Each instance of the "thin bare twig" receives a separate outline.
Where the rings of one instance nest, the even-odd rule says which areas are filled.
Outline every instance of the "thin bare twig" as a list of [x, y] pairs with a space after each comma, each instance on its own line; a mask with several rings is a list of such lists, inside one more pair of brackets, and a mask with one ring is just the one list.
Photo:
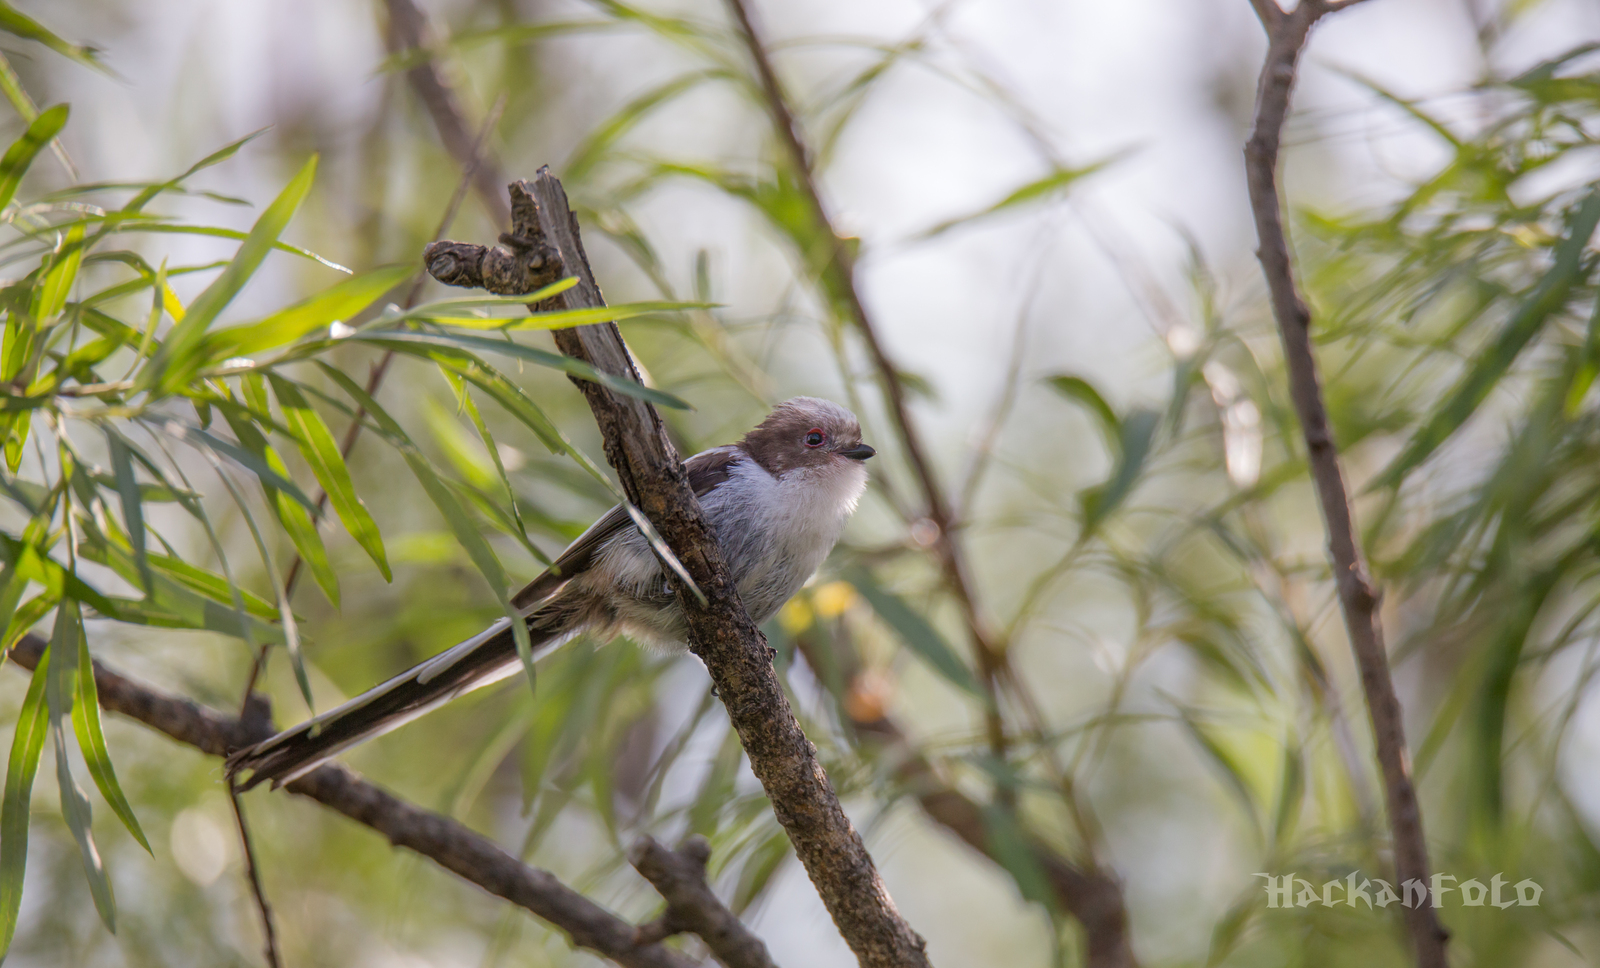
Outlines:
[[[510, 219], [510, 212], [502, 192], [504, 181], [499, 165], [492, 157], [482, 155], [481, 138], [474, 139], [454, 90], [446, 79], [437, 59], [430, 54], [405, 72], [410, 83], [432, 118], [446, 149], [463, 169], [495, 225], [506, 225]], [[386, 0], [389, 22], [388, 42], [392, 52], [429, 51], [427, 19], [412, 0]]]
[[[1254, 127], [1245, 148], [1249, 193], [1259, 240], [1258, 253], [1284, 347], [1289, 387], [1306, 443], [1309, 467], [1322, 509], [1337, 590], [1350, 642], [1358, 665], [1372, 725], [1392, 836], [1397, 880], [1427, 883], [1430, 869], [1420, 810], [1410, 772], [1401, 708], [1393, 683], [1379, 616], [1380, 597], [1367, 570], [1355, 530], [1348, 495], [1321, 390], [1311, 339], [1311, 313], [1297, 288], [1288, 241], [1282, 219], [1277, 174], [1282, 129], [1288, 114], [1299, 58], [1311, 28], [1325, 15], [1349, 5], [1321, 0], [1303, 0], [1287, 14], [1271, 0], [1253, 0], [1269, 36], [1269, 47], [1259, 82]], [[1420, 968], [1445, 968], [1447, 934], [1431, 905], [1406, 907], [1405, 919]]]
[[[417, 852], [469, 882], [528, 911], [567, 934], [574, 945], [586, 948], [629, 968], [694, 968], [696, 961], [660, 944], [636, 944], [634, 927], [567, 886], [549, 872], [526, 865], [492, 841], [448, 817], [428, 811], [388, 793], [342, 765], [329, 764], [284, 787], [292, 793], [312, 799], [380, 833], [393, 844]], [[274, 730], [266, 714], [241, 720], [131, 680], [96, 660], [92, 665], [100, 703], [107, 710], [132, 718], [178, 741], [218, 757], [272, 735]], [[19, 668], [35, 669], [49, 643], [29, 632], [8, 653]]]
[[636, 937], [642, 942], [660, 940], [674, 933], [689, 931], [699, 936], [723, 968], [777, 968], [764, 943], [741, 922], [713, 893], [707, 880], [707, 865], [711, 848], [704, 837], [692, 836], [673, 851], [646, 835], [629, 850], [629, 860], [638, 872], [650, 882], [667, 902], [667, 909], [657, 921], [639, 927]]
[[229, 784], [229, 796], [243, 850], [247, 874], [262, 923], [264, 936], [264, 957], [269, 968], [280, 968], [281, 964], [277, 940], [274, 917], [262, 884], [251, 835], [237, 791]]

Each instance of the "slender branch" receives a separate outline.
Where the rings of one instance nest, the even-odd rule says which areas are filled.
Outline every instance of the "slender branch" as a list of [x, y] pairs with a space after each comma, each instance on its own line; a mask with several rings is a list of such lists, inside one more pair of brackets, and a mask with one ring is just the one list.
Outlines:
[[856, 282], [854, 256], [833, 225], [814, 176], [814, 158], [753, 22], [747, 0], [727, 0], [757, 72], [772, 122], [784, 146], [817, 228], [829, 244], [827, 272], [832, 278], [828, 293], [841, 302], [861, 335], [882, 384], [902, 447], [918, 480], [926, 502], [925, 518], [936, 529], [933, 546], [947, 581], [961, 609], [968, 630], [986, 700], [985, 723], [991, 752], [1003, 759], [1007, 743], [998, 701], [996, 680], [1005, 661], [1004, 650], [981, 617], [961, 548], [955, 538], [955, 519], [909, 411], [908, 394], [901, 373], [889, 357], [860, 296]]
[[[704, 599], [667, 568], [685, 615], [690, 647], [704, 661], [749, 759], [801, 861], [840, 932], [863, 966], [927, 966], [924, 942], [899, 915], [858, 832], [850, 822], [785, 696], [764, 638], [745, 611], [721, 553], [658, 413], [647, 401], [613, 393], [596, 382], [574, 380], [589, 404], [605, 441], [605, 452], [627, 495], [662, 536]], [[503, 287], [566, 272], [579, 282], [559, 297], [568, 309], [604, 307], [561, 183], [542, 168], [535, 180], [512, 185], [513, 230], [501, 238], [515, 251], [438, 242], [424, 252], [430, 274], [450, 284], [492, 281]], [[616, 377], [638, 380], [638, 372], [614, 322], [552, 331], [559, 349]], [[502, 278], [485, 279], [490, 264], [509, 266]]]
[[[511, 217], [500, 187], [505, 183], [498, 163], [492, 156], [482, 153], [481, 138], [474, 139], [454, 90], [446, 79], [437, 59], [430, 54], [406, 72], [408, 80], [434, 121], [442, 142], [459, 166], [465, 170], [477, 195], [486, 208], [494, 225], [506, 225]], [[412, 0], [386, 0], [389, 22], [388, 40], [392, 52], [429, 51], [427, 19], [425, 15]]]
[[[1287, 117], [1300, 54], [1310, 30], [1321, 17], [1341, 6], [1323, 0], [1302, 0], [1294, 10], [1277, 18], [1262, 16], [1269, 33], [1269, 47], [1260, 78], [1253, 131], [1245, 148], [1249, 193], [1259, 240], [1258, 253], [1284, 347], [1290, 392], [1306, 442], [1309, 467], [1322, 510], [1340, 603], [1368, 706], [1384, 788], [1398, 880], [1427, 882], [1430, 869], [1420, 810], [1411, 776], [1401, 709], [1392, 680], [1379, 617], [1379, 596], [1363, 559], [1319, 381], [1311, 339], [1311, 313], [1297, 288], [1281, 210], [1277, 173], [1282, 128]], [[1419, 967], [1445, 968], [1447, 934], [1431, 905], [1406, 907], [1405, 916]]]
[[650, 882], [667, 902], [667, 910], [658, 921], [640, 927], [636, 936], [642, 941], [660, 940], [653, 936], [661, 931], [663, 938], [679, 931], [690, 931], [699, 936], [724, 968], [777, 968], [764, 943], [746, 927], [713, 893], [707, 880], [707, 865], [711, 848], [704, 837], [693, 836], [673, 851], [647, 836], [636, 842], [629, 852], [630, 861], [637, 871]]
[[264, 957], [269, 968], [280, 968], [281, 964], [277, 940], [274, 916], [262, 884], [252, 838], [237, 791], [230, 785], [230, 800], [243, 850], [247, 874], [262, 923], [264, 936]]
[[[567, 886], [549, 872], [527, 866], [487, 838], [449, 818], [420, 808], [389, 793], [340, 765], [326, 765], [285, 786], [290, 792], [316, 801], [384, 835], [393, 844], [411, 849], [486, 891], [531, 912], [567, 934], [574, 945], [586, 948], [629, 968], [694, 968], [695, 960], [658, 944], [637, 944], [634, 927]], [[269, 718], [237, 719], [134, 681], [95, 661], [94, 674], [101, 707], [142, 722], [178, 741], [218, 757], [274, 734]], [[23, 669], [34, 670], [48, 644], [42, 637], [29, 633], [8, 654]]]

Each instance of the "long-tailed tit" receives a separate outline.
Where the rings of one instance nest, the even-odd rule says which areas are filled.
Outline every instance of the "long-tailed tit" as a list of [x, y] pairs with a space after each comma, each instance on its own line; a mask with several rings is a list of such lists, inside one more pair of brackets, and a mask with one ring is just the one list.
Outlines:
[[[807, 581], [833, 548], [867, 484], [863, 462], [875, 452], [861, 441], [860, 426], [851, 411], [824, 400], [799, 396], [780, 405], [738, 443], [704, 451], [686, 461], [688, 477], [723, 552], [749, 615], [757, 624], [768, 620]], [[683, 648], [685, 623], [675, 596], [646, 540], [620, 505], [611, 509], [564, 551], [551, 568], [519, 591], [512, 601], [526, 621], [535, 653], [547, 651], [583, 632], [604, 639], [621, 634], [667, 648]], [[269, 779], [275, 786], [292, 781], [348, 747], [399, 726], [471, 690], [514, 674], [520, 666], [509, 619], [501, 619], [489, 628], [338, 707], [229, 757], [229, 772], [252, 771], [244, 790]]]

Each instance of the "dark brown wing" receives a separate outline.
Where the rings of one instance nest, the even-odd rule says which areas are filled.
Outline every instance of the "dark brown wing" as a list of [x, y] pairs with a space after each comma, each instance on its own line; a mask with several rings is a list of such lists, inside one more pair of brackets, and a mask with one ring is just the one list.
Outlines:
[[[596, 555], [608, 540], [625, 528], [633, 526], [626, 507], [619, 505], [612, 508], [581, 535], [557, 558], [550, 568], [519, 591], [512, 599], [513, 607], [525, 610], [554, 595], [564, 583], [592, 566]], [[734, 465], [748, 456], [740, 445], [728, 445], [704, 451], [689, 458], [685, 463], [689, 482], [697, 497], [702, 497], [729, 479]]]

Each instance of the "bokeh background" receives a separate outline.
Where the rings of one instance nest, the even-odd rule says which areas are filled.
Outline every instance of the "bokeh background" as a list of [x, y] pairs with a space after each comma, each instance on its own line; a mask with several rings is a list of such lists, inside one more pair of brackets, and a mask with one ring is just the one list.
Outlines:
[[[73, 105], [61, 141], [83, 183], [160, 181], [255, 130], [254, 141], [189, 184], [254, 206], [189, 193], [160, 202], [177, 221], [245, 229], [314, 151], [318, 180], [283, 238], [357, 270], [418, 260], [462, 175], [405, 69], [431, 57], [474, 132], [504, 99], [486, 147], [508, 178], [550, 165], [580, 208], [588, 250], [610, 300], [701, 300], [715, 309], [642, 318], [623, 330], [654, 383], [696, 407], [667, 416], [685, 452], [735, 439], [775, 402], [801, 392], [851, 403], [880, 453], [869, 494], [831, 563], [769, 630], [802, 715], [901, 909], [939, 965], [1078, 965], [1079, 928], [1031, 889], [1027, 863], [979, 856], [931, 821], [896, 780], [896, 755], [858, 726], [886, 714], [944, 778], [981, 802], [1019, 800], [1017, 823], [1119, 878], [1144, 965], [1406, 964], [1395, 910], [1267, 908], [1259, 872], [1386, 877], [1386, 837], [1361, 694], [1350, 663], [1257, 268], [1241, 159], [1265, 37], [1245, 1], [760, 3], [762, 31], [819, 157], [819, 180], [839, 233], [859, 240], [858, 284], [876, 329], [912, 389], [912, 414], [956, 509], [979, 607], [1017, 674], [1002, 703], [1011, 757], [991, 757], [980, 702], [929, 661], [928, 633], [970, 665], [968, 630], [930, 552], [917, 488], [856, 327], [836, 312], [803, 252], [808, 226], [784, 225], [784, 159], [723, 5], [425, 0], [428, 49], [405, 60], [385, 3], [342, 0], [54, 0], [17, 4], [62, 37], [98, 48], [101, 72], [9, 35], [0, 46], [36, 103]], [[1461, 965], [1583, 965], [1599, 957], [1600, 707], [1592, 702], [1596, 421], [1586, 381], [1595, 258], [1471, 417], [1402, 481], [1369, 488], [1528, 300], [1563, 236], [1563, 218], [1597, 176], [1598, 63], [1585, 53], [1552, 69], [1566, 85], [1505, 83], [1600, 37], [1600, 8], [1580, 0], [1370, 0], [1315, 32], [1286, 134], [1287, 184], [1338, 432], [1379, 579], [1436, 868], [1462, 878], [1533, 878], [1545, 888], [1540, 907], [1445, 907]], [[762, 800], [696, 658], [653, 654], [627, 642], [579, 642], [542, 663], [537, 691], [511, 679], [349, 754], [352, 766], [414, 801], [458, 816], [630, 918], [647, 919], [657, 902], [623, 856], [638, 833], [710, 835], [717, 881], [789, 968], [853, 963]], [[155, 853], [146, 855], [97, 802], [96, 828], [120, 907], [115, 935], [100, 926], [47, 769], [41, 771], [14, 965], [259, 965], [260, 937], [217, 761], [108, 719], [110, 752]], [[311, 804], [261, 792], [246, 798], [289, 966], [487, 966], [597, 964], [536, 921]], [[303, 580], [295, 596], [317, 708], [326, 708], [474, 631], [499, 613], [494, 597], [393, 450], [364, 439], [350, 465], [396, 567], [388, 584], [348, 535], [326, 531], [342, 603]], [[96, 656], [198, 701], [235, 709], [255, 653], [235, 638], [89, 621]], [[484, 409], [534, 544], [550, 554], [609, 505], [610, 496], [507, 417]], [[436, 370], [401, 360], [380, 394], [444, 474], [505, 505], [495, 466]], [[275, 253], [226, 313], [254, 319], [339, 281], [334, 269]], [[599, 455], [583, 400], [558, 372], [510, 369], [573, 441]], [[248, 526], [220, 485], [201, 485], [236, 576], [270, 598]], [[197, 264], [231, 256], [231, 241], [161, 233], [127, 243], [152, 263]], [[171, 506], [151, 510], [152, 523], [186, 559], [220, 568], [200, 526]], [[480, 520], [515, 583], [536, 575], [540, 563], [485, 510]], [[265, 675], [281, 723], [305, 714], [288, 661], [275, 654]], [[503, 228], [470, 193], [445, 234], [487, 243]], [[42, 154], [18, 197], [38, 199], [74, 180]], [[0, 669], [0, 723], [8, 740], [27, 679]], [[353, 346], [327, 358], [360, 379], [376, 354]], [[863, 584], [927, 620], [908, 624], [861, 593]], [[185, 304], [211, 279], [199, 272], [171, 280]]]

